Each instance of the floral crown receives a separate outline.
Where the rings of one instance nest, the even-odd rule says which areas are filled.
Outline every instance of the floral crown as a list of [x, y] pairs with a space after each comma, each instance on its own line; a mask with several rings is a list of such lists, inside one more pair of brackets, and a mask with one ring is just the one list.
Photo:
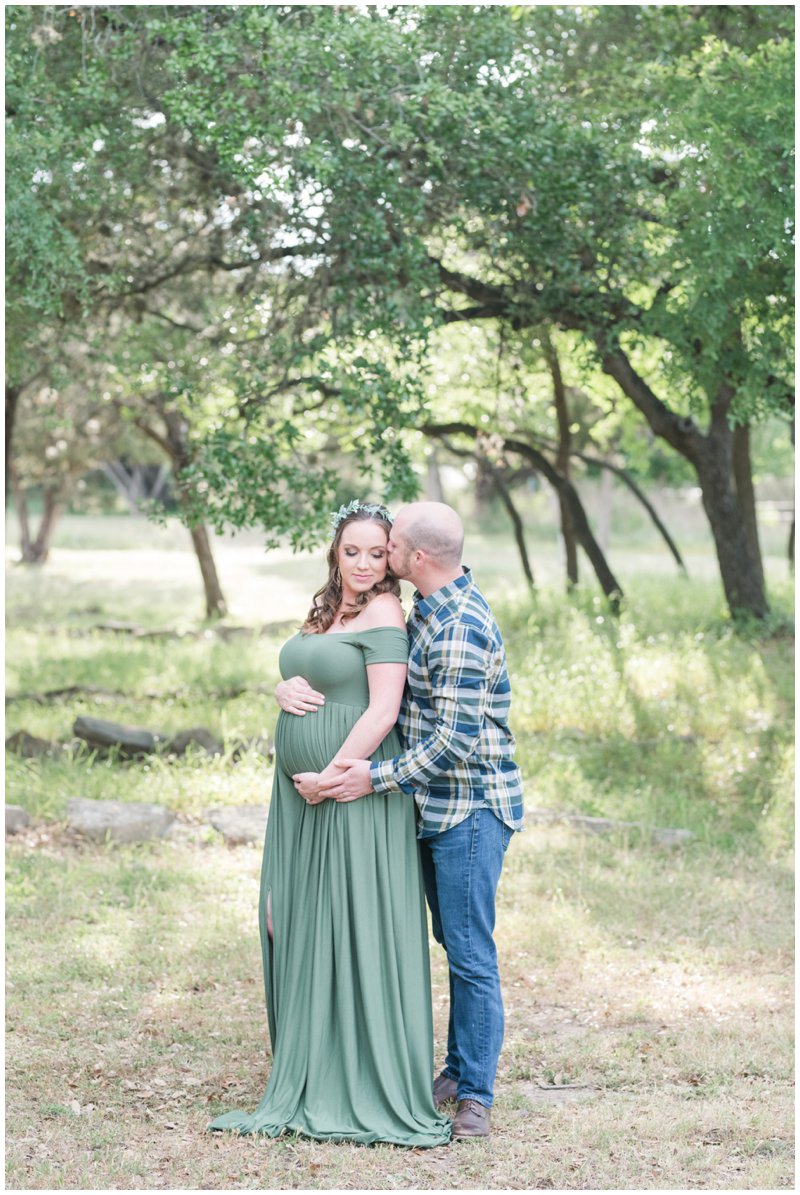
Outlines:
[[362, 503], [354, 498], [349, 504], [340, 506], [337, 512], [332, 512], [330, 522], [331, 531], [335, 533], [342, 522], [350, 516], [363, 511], [373, 517], [378, 517], [391, 524], [393, 520], [387, 508], [380, 504], [374, 503]]

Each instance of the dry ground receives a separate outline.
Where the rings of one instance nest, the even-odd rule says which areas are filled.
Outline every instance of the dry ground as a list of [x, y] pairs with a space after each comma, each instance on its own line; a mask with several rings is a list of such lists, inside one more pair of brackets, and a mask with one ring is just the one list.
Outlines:
[[[7, 1186], [11, 1189], [677, 1189], [772, 1189], [792, 1187], [791, 879], [784, 867], [693, 846], [671, 854], [619, 841], [587, 839], [560, 827], [531, 827], [512, 843], [501, 887], [497, 930], [508, 1017], [491, 1141], [421, 1151], [210, 1135], [204, 1127], [220, 1110], [257, 1104], [269, 1067], [254, 910], [260, 851], [193, 840], [190, 826], [172, 842], [137, 848], [89, 848], [59, 831], [32, 831], [8, 846], [10, 921], [8, 976]], [[434, 945], [434, 1006], [439, 1049], [446, 1022], [446, 976], [440, 952]]]

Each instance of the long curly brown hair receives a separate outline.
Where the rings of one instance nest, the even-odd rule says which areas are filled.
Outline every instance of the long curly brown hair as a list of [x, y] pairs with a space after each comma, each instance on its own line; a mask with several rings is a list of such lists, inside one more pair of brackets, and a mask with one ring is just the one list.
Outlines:
[[[388, 510], [384, 516], [379, 512], [360, 510], [344, 518], [337, 528], [327, 554], [329, 573], [326, 583], [314, 594], [312, 606], [301, 629], [305, 633], [325, 633], [332, 624], [340, 608], [343, 598], [341, 576], [338, 566], [338, 551], [345, 529], [353, 522], [371, 520], [383, 527], [388, 538], [391, 526]], [[390, 592], [399, 598], [401, 592], [399, 579], [388, 569], [386, 576], [368, 591], [357, 595], [354, 602], [341, 616], [342, 623], [356, 617], [367, 604], [378, 594]]]

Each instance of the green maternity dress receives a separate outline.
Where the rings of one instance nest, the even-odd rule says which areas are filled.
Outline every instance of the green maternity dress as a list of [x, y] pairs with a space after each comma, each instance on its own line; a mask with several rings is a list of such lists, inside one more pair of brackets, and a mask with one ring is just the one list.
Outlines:
[[[427, 927], [416, 839], [414, 799], [404, 794], [373, 794], [346, 804], [330, 799], [310, 807], [296, 792], [290, 776], [298, 771], [323, 771], [368, 705], [367, 664], [407, 661], [407, 637], [401, 629], [384, 627], [370, 630], [296, 635], [284, 645], [279, 659], [282, 677], [301, 675], [327, 698], [324, 706], [302, 717], [280, 712], [276, 732], [276, 768], [263, 855], [259, 915], [272, 1067], [264, 1097], [254, 1113], [231, 1111], [211, 1122], [209, 1129], [275, 1135], [291, 1130], [319, 1139], [429, 1147], [448, 1142], [451, 1122], [435, 1110], [432, 1098], [433, 1041]], [[401, 750], [394, 729], [371, 758], [389, 758]], [[271, 895], [272, 942], [266, 930], [267, 895]]]

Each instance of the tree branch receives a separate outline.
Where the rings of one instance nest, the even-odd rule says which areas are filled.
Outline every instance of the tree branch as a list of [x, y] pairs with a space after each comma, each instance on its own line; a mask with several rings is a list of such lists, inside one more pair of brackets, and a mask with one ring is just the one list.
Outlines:
[[524, 527], [509, 490], [498, 470], [486, 456], [476, 451], [469, 451], [456, 448], [445, 436], [439, 437], [442, 443], [452, 455], [473, 459], [486, 469], [505, 507], [511, 521], [523, 571], [530, 590], [535, 591], [535, 583], [524, 537]]
[[704, 437], [691, 417], [677, 415], [659, 398], [635, 370], [626, 354], [618, 346], [611, 350], [604, 348], [603, 337], [597, 336], [596, 343], [601, 355], [601, 364], [603, 371], [613, 378], [646, 419], [655, 434], [664, 439], [691, 463], [696, 464]]
[[[523, 456], [569, 502], [576, 537], [589, 558], [613, 612], [618, 613], [622, 589], [612, 572], [599, 545], [590, 528], [587, 517], [579, 496], [573, 485], [557, 471], [542, 453], [525, 442], [503, 438], [503, 449]], [[470, 424], [459, 422], [423, 425], [419, 430], [427, 435], [440, 438], [452, 434], [464, 434], [475, 440], [482, 434], [482, 430]]]
[[688, 570], [676, 545], [655, 509], [645, 494], [638, 486], [629, 473], [624, 469], [600, 458], [591, 457], [573, 449], [570, 454], [587, 463], [596, 465], [609, 471], [620, 478], [645, 508], [657, 529], [666, 543], [670, 551], [684, 575], [688, 577]]
[[215, 254], [187, 257], [169, 269], [126, 290], [107, 297], [107, 301], [123, 299], [152, 290], [175, 277], [214, 267], [229, 273], [292, 257], [310, 257], [326, 252], [325, 245], [309, 245], [287, 246], [261, 252], [256, 256], [238, 261], [229, 262]]

